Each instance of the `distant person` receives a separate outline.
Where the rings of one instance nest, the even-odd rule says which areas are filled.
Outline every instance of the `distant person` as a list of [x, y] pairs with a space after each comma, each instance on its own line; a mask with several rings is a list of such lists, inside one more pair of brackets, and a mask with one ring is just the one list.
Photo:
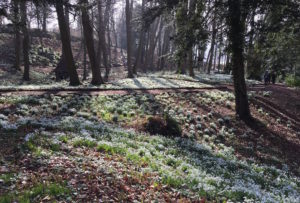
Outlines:
[[276, 78], [277, 76], [275, 71], [272, 71], [271, 74], [271, 78], [272, 84], [275, 84], [276, 80]]
[[264, 84], [267, 85], [270, 83], [270, 75], [269, 70], [266, 70], [264, 74]]

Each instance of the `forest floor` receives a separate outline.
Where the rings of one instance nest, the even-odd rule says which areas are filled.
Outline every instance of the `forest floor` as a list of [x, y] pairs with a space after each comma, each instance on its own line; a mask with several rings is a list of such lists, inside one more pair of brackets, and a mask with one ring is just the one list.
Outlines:
[[102, 202], [211, 202], [218, 201], [273, 202], [300, 202], [300, 159], [299, 90], [277, 85], [265, 86], [259, 83], [248, 81], [251, 112], [255, 120], [246, 123], [236, 118], [234, 112], [234, 97], [230, 83], [230, 77], [218, 75], [212, 76], [198, 75], [194, 78], [169, 74], [142, 76], [134, 80], [123, 79], [114, 84], [116, 88], [84, 91], [84, 85], [77, 92], [67, 88], [56, 92], [51, 88], [46, 88], [2, 89], [0, 100], [0, 202]]
[[[140, 74], [136, 79], [126, 79], [126, 71], [122, 65], [120, 50], [116, 50], [116, 65], [111, 72], [111, 78], [106, 84], [99, 87], [91, 86], [87, 81], [78, 87], [69, 87], [67, 81], [56, 82], [53, 72], [55, 65], [52, 58], [57, 61], [60, 51], [60, 42], [53, 37], [44, 39], [42, 48], [37, 38], [33, 38], [31, 59], [34, 64], [44, 63], [48, 65], [31, 66], [31, 81], [27, 82], [22, 81], [22, 72], [12, 70], [10, 65], [14, 60], [12, 35], [0, 34], [1, 59], [0, 64], [0, 203], [22, 202], [171, 202], [300, 202], [300, 90], [280, 85], [265, 86], [256, 81], [247, 80], [251, 112], [255, 120], [246, 123], [235, 117], [232, 76], [217, 74], [208, 75], [197, 72], [194, 78], [169, 72], [162, 72], [150, 74]], [[80, 41], [75, 39], [72, 43], [75, 59], [82, 58]], [[82, 68], [77, 71], [82, 76]]]

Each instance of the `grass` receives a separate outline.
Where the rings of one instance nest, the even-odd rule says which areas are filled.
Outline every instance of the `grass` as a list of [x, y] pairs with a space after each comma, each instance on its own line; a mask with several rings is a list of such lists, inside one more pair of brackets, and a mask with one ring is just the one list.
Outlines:
[[14, 179], [14, 174], [12, 173], [7, 173], [9, 174], [4, 174], [0, 175], [0, 180], [2, 180], [4, 184], [9, 184], [12, 180], [13, 177]]
[[66, 136], [61, 136], [60, 138], [59, 136], [59, 141], [60, 141], [65, 144], [67, 144], [69, 140], [70, 139]]
[[94, 141], [89, 140], [85, 139], [78, 139], [80, 140], [76, 140], [73, 142], [73, 146], [76, 147], [82, 147], [93, 148], [97, 146], [97, 143]]
[[122, 154], [122, 155], [126, 154], [126, 149], [125, 149], [121, 147], [108, 145], [109, 144], [99, 144], [97, 147], [97, 151], [102, 152], [104, 152], [110, 154]]
[[49, 184], [39, 184], [35, 186], [28, 190], [18, 193], [10, 193], [0, 197], [0, 203], [8, 203], [15, 202], [22, 203], [39, 202], [36, 198], [42, 199], [45, 196], [49, 196], [52, 198], [58, 198], [61, 196], [70, 194], [70, 190], [64, 186], [56, 183], [51, 183]]

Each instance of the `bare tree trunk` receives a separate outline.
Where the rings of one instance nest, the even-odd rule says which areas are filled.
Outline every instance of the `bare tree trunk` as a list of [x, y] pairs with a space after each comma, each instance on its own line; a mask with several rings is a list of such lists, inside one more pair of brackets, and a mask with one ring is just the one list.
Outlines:
[[216, 68], [217, 56], [218, 47], [216, 42], [215, 49], [214, 58], [213, 69], [215, 72]]
[[[218, 72], [220, 72], [221, 66], [222, 51], [223, 39], [223, 29], [221, 28], [220, 36], [219, 51], [218, 66]], [[222, 26], [222, 23], [221, 24]]]
[[[109, 76], [109, 72], [110, 72], [108, 65], [108, 58], [106, 41], [105, 36], [105, 28], [103, 20], [102, 5], [102, 0], [98, 0], [98, 21], [99, 35], [99, 39], [98, 52], [101, 53], [102, 53], [103, 59], [103, 64], [105, 68], [105, 73], [104, 80], [107, 81]], [[99, 65], [101, 65], [100, 63]]]
[[236, 107], [236, 113], [241, 119], [246, 120], [250, 119], [251, 117], [248, 100], [246, 85], [244, 75], [244, 55], [243, 57], [244, 42], [245, 22], [242, 22], [241, 13], [241, 0], [228, 0], [229, 10], [228, 20], [229, 24], [229, 39], [231, 43], [232, 55], [233, 78], [234, 84], [235, 99]]
[[19, 13], [20, 15], [19, 4], [19, 0], [13, 0], [13, 4], [14, 20], [15, 39], [15, 61], [14, 68], [18, 70], [21, 70], [20, 65], [20, 60], [21, 52], [20, 54], [21, 49], [20, 44], [21, 46], [20, 28], [20, 20]]
[[209, 62], [208, 64], [207, 73], [210, 74], [212, 68], [214, 55], [215, 44], [216, 32], [217, 34], [216, 25], [216, 21], [215, 16], [213, 20], [212, 31], [212, 38], [211, 42], [210, 55]]
[[84, 36], [85, 41], [89, 58], [92, 71], [92, 79], [91, 84], [95, 85], [99, 85], [103, 83], [102, 76], [101, 78], [101, 73], [98, 59], [97, 59], [94, 46], [93, 30], [92, 21], [91, 23], [89, 18], [88, 11], [88, 10], [86, 6], [88, 4], [88, 0], [80, 0], [81, 8], [82, 16], [82, 20]]
[[130, 8], [131, 6], [129, 0], [126, 0], [126, 7], [125, 11], [126, 15], [126, 24], [127, 42], [127, 60], [128, 74], [128, 78], [134, 78], [132, 70], [131, 55], [131, 44], [132, 46], [131, 37], [131, 15], [132, 17]]
[[166, 54], [168, 53], [170, 46], [170, 35], [169, 37], [172, 28], [169, 26], [165, 28], [163, 40], [162, 51], [162, 55], [160, 61], [159, 69], [162, 70], [165, 66], [165, 62]]
[[29, 34], [27, 28], [27, 8], [26, 3], [25, 1], [21, 1], [20, 6], [21, 14], [21, 18], [23, 34], [23, 49], [24, 67], [24, 71], [23, 78], [25, 81], [29, 81], [30, 80], [29, 71], [29, 65], [30, 67], [29, 60]]
[[193, 48], [190, 48], [188, 51], [188, 56], [187, 63], [189, 71], [189, 76], [193, 77], [195, 76], [194, 72], [193, 68], [194, 70], [193, 61]]
[[[142, 59], [142, 52], [144, 47], [145, 41], [145, 34], [146, 34], [144, 26], [142, 26], [140, 33], [139, 43], [137, 55], [135, 64], [133, 68], [133, 73], [136, 74], [137, 74], [137, 70], [140, 70], [141, 68], [142, 62], [141, 57]], [[145, 4], [145, 0], [142, 0], [142, 15], [144, 14]]]
[[110, 24], [111, 14], [113, 18], [113, 16], [111, 6], [111, 0], [108, 0], [106, 4], [105, 16], [104, 21], [104, 25], [106, 29], [107, 33], [107, 47], [106, 45], [108, 56], [108, 63], [107, 61], [109, 69], [111, 69], [111, 60], [112, 62], [111, 55], [111, 48], [112, 44], [111, 39], [111, 26]]
[[47, 2], [43, 1], [42, 4], [43, 4], [42, 9], [42, 16], [43, 14], [42, 19], [43, 17], [42, 22], [42, 30], [43, 32], [47, 32], [47, 26], [48, 10], [48, 6]]
[[80, 85], [80, 83], [76, 69], [76, 68], [71, 47], [70, 34], [68, 28], [68, 24], [66, 23], [66, 19], [64, 14], [64, 10], [62, 1], [58, 0], [56, 0], [56, 9], [61, 38], [62, 43], [62, 47], [64, 58], [65, 64], [69, 73], [70, 79], [70, 85], [72, 86], [76, 86]]
[[112, 29], [112, 33], [114, 37], [115, 42], [114, 53], [114, 61], [117, 61], [118, 57], [118, 49], [117, 51], [118, 45], [118, 40], [116, 31], [115, 26], [115, 21], [113, 17], [111, 18], [112, 22], [112, 27], [111, 25]]

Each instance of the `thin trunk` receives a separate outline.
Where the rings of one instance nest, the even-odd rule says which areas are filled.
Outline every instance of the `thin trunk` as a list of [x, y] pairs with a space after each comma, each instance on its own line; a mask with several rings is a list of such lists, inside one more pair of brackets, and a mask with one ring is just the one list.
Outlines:
[[195, 76], [194, 72], [193, 61], [193, 48], [190, 48], [188, 51], [188, 57], [187, 61], [188, 59], [188, 64], [189, 74], [192, 78], [193, 77]]
[[216, 34], [217, 33], [216, 26], [216, 18], [215, 16], [213, 20], [212, 31], [212, 37], [211, 44], [210, 53], [210, 57], [207, 70], [207, 73], [210, 74], [212, 68], [214, 55], [215, 44]]
[[244, 41], [245, 23], [241, 19], [241, 0], [228, 0], [229, 10], [229, 20], [228, 18], [229, 26], [229, 39], [231, 43], [232, 55], [233, 78], [234, 84], [235, 99], [236, 107], [236, 113], [240, 118], [244, 120], [248, 120], [251, 116], [250, 112], [249, 107], [247, 92], [244, 74], [244, 55], [243, 57]]
[[[142, 59], [142, 52], [144, 47], [145, 39], [145, 33], [146, 35], [145, 31], [144, 24], [141, 29], [140, 34], [138, 50], [135, 64], [133, 68], [133, 73], [136, 74], [137, 74], [137, 70], [140, 70], [141, 68], [142, 62], [141, 57]], [[144, 14], [145, 4], [145, 0], [142, 0], [142, 15]]]
[[171, 27], [169, 25], [166, 29], [165, 27], [164, 36], [162, 48], [162, 55], [160, 61], [160, 68], [158, 69], [162, 70], [165, 66], [165, 62], [166, 54], [168, 53], [170, 46], [170, 36], [169, 36], [171, 31]]
[[80, 83], [76, 69], [76, 68], [71, 47], [70, 34], [68, 30], [68, 24], [66, 23], [66, 19], [64, 14], [64, 10], [62, 1], [58, 0], [56, 0], [56, 9], [61, 38], [62, 43], [62, 47], [65, 63], [66, 66], [69, 73], [70, 79], [70, 84], [71, 86], [75, 86], [80, 85]]
[[20, 54], [21, 49], [20, 44], [21, 46], [20, 28], [20, 20], [19, 13], [20, 15], [19, 4], [19, 0], [14, 0], [13, 3], [14, 21], [15, 39], [15, 61], [14, 68], [18, 70], [21, 70], [20, 65], [20, 60], [21, 52]]
[[29, 81], [30, 80], [29, 71], [29, 35], [27, 27], [27, 8], [26, 3], [25, 1], [21, 1], [20, 6], [21, 14], [21, 18], [23, 34], [23, 49], [24, 67], [24, 71], [23, 78], [25, 81]]
[[[221, 66], [222, 51], [223, 37], [223, 29], [221, 28], [220, 36], [219, 51], [218, 66], [218, 72], [220, 72]], [[222, 21], [221, 24], [222, 26]]]
[[92, 71], [92, 79], [91, 84], [94, 85], [99, 85], [103, 83], [102, 76], [101, 78], [101, 73], [99, 65], [99, 62], [96, 56], [94, 45], [93, 30], [92, 22], [90, 22], [87, 6], [86, 8], [87, 3], [88, 5], [88, 0], [81, 0], [79, 1], [82, 6], [81, 8], [82, 16], [82, 20], [84, 36], [85, 41], [86, 45], [87, 51], [89, 58]]
[[215, 47], [214, 58], [213, 69], [215, 72], [216, 68], [217, 56], [217, 54], [218, 48], [217, 43]]
[[[245, 66], [246, 70], [246, 74], [248, 74], [250, 73], [252, 68], [255, 68], [253, 67], [252, 66], [252, 60], [251, 60], [253, 56], [253, 54], [254, 44], [253, 46], [255, 27], [255, 16], [256, 14], [255, 9], [252, 11], [250, 23], [251, 30], [249, 34], [250, 35], [249, 38], [248, 50], [247, 54], [246, 67]], [[255, 8], [255, 5], [254, 6]]]
[[131, 37], [132, 33], [131, 32], [131, 12], [130, 8], [131, 6], [129, 0], [126, 0], [126, 6], [125, 10], [126, 16], [126, 24], [127, 42], [127, 60], [128, 74], [128, 78], [134, 78], [132, 70], [131, 55]]
[[[105, 69], [105, 73], [104, 80], [107, 81], [108, 79], [109, 73], [110, 71], [108, 65], [108, 58], [106, 41], [105, 36], [105, 28], [103, 20], [102, 5], [102, 0], [99, 0], [98, 3], [98, 21], [99, 35], [99, 39], [98, 52], [101, 53], [102, 53], [103, 59], [103, 64]], [[100, 58], [100, 55], [98, 55], [99, 57], [97, 58]], [[98, 64], [101, 65], [101, 63]]]
[[117, 51], [118, 45], [118, 40], [116, 31], [115, 26], [115, 22], [113, 17], [111, 18], [112, 22], [112, 33], [114, 37], [115, 42], [114, 53], [114, 61], [117, 61], [118, 57], [118, 49]]
[[43, 9], [42, 14], [43, 14], [42, 19], [43, 17], [42, 22], [42, 30], [43, 32], [47, 32], [47, 25], [48, 11], [48, 6], [46, 2], [41, 3], [43, 4], [43, 8], [41, 9]]
[[86, 54], [87, 54], [85, 41], [84, 39], [83, 28], [82, 24], [82, 20], [81, 17], [79, 21], [80, 26], [82, 42], [83, 46], [83, 80], [87, 80], [87, 61]]

